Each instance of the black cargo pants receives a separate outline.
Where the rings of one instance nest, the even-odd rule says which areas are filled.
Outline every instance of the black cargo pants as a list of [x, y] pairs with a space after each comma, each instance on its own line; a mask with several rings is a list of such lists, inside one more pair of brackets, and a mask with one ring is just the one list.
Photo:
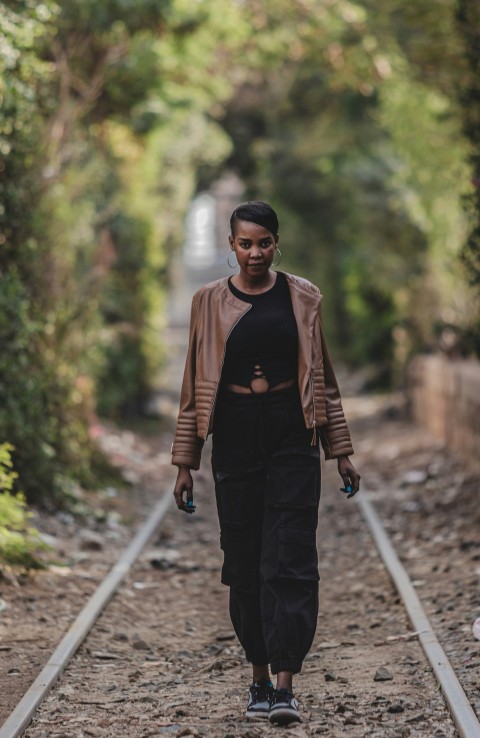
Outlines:
[[247, 660], [256, 665], [270, 664], [272, 673], [283, 671], [299, 672], [314, 638], [318, 612], [318, 579], [316, 536], [320, 490], [320, 463], [318, 442], [312, 446], [312, 431], [306, 428], [297, 387], [261, 394], [244, 394], [222, 391], [217, 400], [213, 431], [212, 462], [224, 560], [221, 581], [230, 587], [230, 614], [235, 631], [245, 651]]

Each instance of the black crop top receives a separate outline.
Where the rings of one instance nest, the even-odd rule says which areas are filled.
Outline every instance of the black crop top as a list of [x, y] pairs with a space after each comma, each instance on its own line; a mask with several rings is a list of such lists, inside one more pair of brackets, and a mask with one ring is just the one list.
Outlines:
[[292, 306], [289, 288], [285, 275], [279, 271], [274, 286], [264, 293], [254, 295], [241, 292], [229, 281], [229, 288], [236, 297], [253, 305], [242, 317], [233, 329], [227, 341], [225, 358], [222, 373], [222, 383], [250, 387], [251, 380], [255, 378], [255, 367], [260, 366], [262, 375], [268, 380], [270, 389], [282, 382], [296, 378], [298, 357], [298, 330]]

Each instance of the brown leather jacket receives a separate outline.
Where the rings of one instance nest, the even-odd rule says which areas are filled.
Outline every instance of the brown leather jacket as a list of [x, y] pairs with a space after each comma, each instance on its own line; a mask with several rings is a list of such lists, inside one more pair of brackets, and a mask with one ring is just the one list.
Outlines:
[[[198, 469], [204, 441], [212, 431], [213, 413], [222, 370], [227, 339], [234, 326], [252, 306], [233, 296], [228, 286], [228, 278], [224, 277], [201, 288], [193, 297], [192, 304], [189, 343], [181, 393], [179, 413], [174, 441], [172, 445], [172, 464]], [[327, 459], [354, 454], [337, 383], [328, 352], [322, 328], [321, 311], [322, 296], [317, 287], [305, 279], [285, 273], [290, 290], [293, 309], [298, 328], [299, 345], [298, 366], [298, 383], [306, 427], [312, 428], [312, 444], [315, 444], [317, 429]]]

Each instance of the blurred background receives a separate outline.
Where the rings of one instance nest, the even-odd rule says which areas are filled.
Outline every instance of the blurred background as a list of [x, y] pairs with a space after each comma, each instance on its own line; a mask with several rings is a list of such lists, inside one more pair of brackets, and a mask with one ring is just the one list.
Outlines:
[[326, 330], [335, 362], [351, 374], [359, 391], [387, 391], [407, 386], [411, 361], [427, 353], [445, 361], [475, 361], [480, 352], [480, 235], [480, 11], [477, 0], [355, 0], [21, 0], [0, 2], [0, 445], [4, 489], [20, 484], [30, 500], [58, 504], [74, 485], [96, 486], [104, 464], [94, 440], [98, 417], [126, 424], [158, 407], [173, 341], [171, 327], [185, 328], [192, 291], [206, 281], [228, 274], [228, 215], [239, 201], [256, 198], [269, 201], [280, 215], [281, 268], [309, 278], [324, 292]]

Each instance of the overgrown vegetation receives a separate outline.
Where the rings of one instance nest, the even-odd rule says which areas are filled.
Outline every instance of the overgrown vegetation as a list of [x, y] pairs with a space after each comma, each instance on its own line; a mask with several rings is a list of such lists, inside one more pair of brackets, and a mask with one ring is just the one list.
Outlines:
[[479, 155], [478, 14], [474, 0], [445, 0], [441, 3], [361, 0], [275, 0], [235, 2], [228, 0], [112, 0], [108, 3], [89, 0], [0, 1], [0, 281], [0, 439], [14, 444], [13, 460], [29, 500], [61, 499], [74, 480], [87, 489], [97, 484], [101, 460], [88, 432], [97, 412], [123, 420], [138, 414], [161, 367], [164, 304], [171, 253], [182, 243], [184, 215], [193, 193], [210, 185], [226, 167], [236, 170], [246, 182], [249, 195], [270, 200], [280, 213], [283, 267], [312, 278], [325, 292], [327, 327], [335, 352], [352, 365], [375, 364], [377, 385], [387, 386], [412, 352], [447, 344], [450, 351], [478, 351], [479, 302], [467, 282], [478, 282]]
[[164, 2], [68, 2], [21, 0], [0, 5], [2, 76], [0, 126], [1, 169], [0, 246], [0, 340], [0, 437], [14, 444], [14, 462], [30, 500], [61, 499], [74, 479], [87, 488], [97, 483], [102, 462], [88, 434], [89, 424], [98, 411], [116, 419], [138, 413], [161, 362], [164, 290], [169, 253], [181, 240], [183, 215], [194, 190], [196, 168], [224, 159], [228, 144], [225, 135], [207, 114], [210, 106], [225, 93], [222, 83], [206, 76], [203, 90], [180, 70], [185, 36], [210, 30], [202, 52], [206, 60], [214, 54], [216, 41], [212, 11], [190, 27], [184, 11]]
[[27, 509], [25, 497], [21, 492], [13, 493], [13, 487], [18, 475], [14, 470], [11, 455], [12, 445], [4, 442], [0, 447], [0, 568], [6, 566], [24, 569], [42, 568], [39, 552], [45, 547], [36, 529], [29, 522], [31, 515]]
[[[253, 25], [269, 38], [270, 64], [248, 79], [228, 105], [224, 123], [236, 145], [229, 163], [241, 171], [255, 197], [267, 193], [281, 211], [282, 241], [288, 266], [314, 279], [326, 294], [328, 329], [337, 354], [356, 367], [367, 362], [378, 364], [377, 380], [390, 385], [395, 368], [415, 351], [437, 347], [452, 327], [465, 339], [480, 305], [466, 288], [458, 256], [466, 237], [466, 222], [460, 199], [471, 190], [467, 165], [468, 145], [462, 134], [462, 115], [456, 91], [465, 71], [462, 40], [454, 31], [455, 2], [417, 3], [413, 6], [400, 0], [380, 4], [367, 1], [354, 3], [268, 3], [252, 6]], [[471, 350], [465, 341], [459, 350]]]

